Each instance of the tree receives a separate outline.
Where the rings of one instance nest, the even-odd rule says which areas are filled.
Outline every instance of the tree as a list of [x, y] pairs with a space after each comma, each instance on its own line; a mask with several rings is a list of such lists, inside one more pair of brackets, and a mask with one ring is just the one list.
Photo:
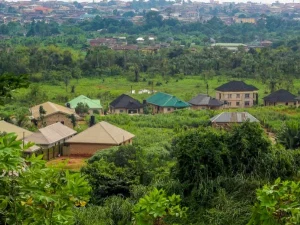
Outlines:
[[[85, 178], [78, 173], [71, 173], [64, 171], [51, 168], [45, 166], [45, 162], [41, 159], [42, 155], [37, 157], [33, 154], [30, 158], [22, 159], [23, 149], [21, 148], [22, 142], [17, 140], [17, 135], [10, 133], [0, 138], [0, 171], [1, 175], [0, 184], [0, 224], [13, 224], [17, 225], [26, 224], [73, 224], [73, 207], [84, 207], [89, 199], [89, 194], [90, 188]], [[25, 149], [31, 145], [25, 145]]]
[[282, 126], [277, 135], [277, 141], [285, 146], [286, 148], [291, 149], [295, 149], [299, 147], [300, 147], [300, 123], [297, 121], [286, 121]]
[[25, 88], [29, 86], [28, 77], [25, 75], [16, 76], [16, 75], [5, 73], [7, 74], [4, 74], [0, 75], [0, 104], [3, 103], [4, 99], [12, 97], [11, 92], [12, 91], [19, 88]]
[[134, 206], [133, 210], [134, 216], [134, 224], [139, 225], [162, 225], [166, 224], [165, 221], [166, 217], [177, 217], [181, 218], [186, 216], [187, 207], [181, 207], [180, 205], [181, 199], [179, 195], [174, 194], [171, 196], [167, 196], [164, 190], [161, 189], [159, 190], [156, 188], [147, 195], [140, 199], [138, 203]]
[[39, 107], [39, 119], [41, 120], [41, 124], [43, 128], [44, 127], [47, 125], [45, 121], [44, 120], [46, 112], [47, 113], [44, 109], [42, 105]]
[[282, 181], [279, 177], [273, 185], [266, 185], [262, 188], [257, 190], [256, 197], [257, 195], [257, 201], [254, 206], [252, 215], [251, 219], [247, 225], [258, 225], [262, 224], [267, 225], [295, 225], [300, 223], [300, 213], [299, 209], [300, 195], [300, 182], [290, 181]]
[[73, 128], [76, 127], [76, 121], [77, 123], [75, 115], [73, 113], [70, 117], [72, 125], [73, 125]]
[[79, 102], [76, 107], [75, 110], [76, 113], [80, 115], [83, 115], [88, 113], [89, 109], [88, 105], [85, 103]]

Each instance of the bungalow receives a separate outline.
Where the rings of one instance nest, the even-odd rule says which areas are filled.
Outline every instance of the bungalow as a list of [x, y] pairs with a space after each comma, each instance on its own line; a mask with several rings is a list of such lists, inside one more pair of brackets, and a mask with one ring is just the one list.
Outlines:
[[296, 96], [292, 94], [288, 91], [286, 90], [280, 89], [263, 98], [265, 107], [266, 106], [284, 105], [289, 106], [295, 106], [297, 105], [297, 101]]
[[229, 127], [234, 124], [242, 123], [247, 121], [252, 122], [259, 122], [257, 119], [247, 112], [224, 112], [215, 116], [210, 119], [211, 122], [213, 127], [225, 127], [223, 128]]
[[30, 135], [25, 138], [26, 141], [34, 142], [35, 143], [41, 147], [44, 155], [44, 160], [49, 160], [56, 157], [64, 154], [63, 150], [63, 146], [66, 140], [67, 140], [73, 136], [78, 132], [66, 126], [59, 122], [53, 124], [46, 127], [40, 129], [36, 132]]
[[98, 123], [82, 132], [66, 141], [68, 148], [69, 155], [72, 155], [88, 157], [92, 156], [96, 151], [106, 149], [115, 146], [123, 145], [127, 144], [131, 144], [133, 139], [134, 135], [126, 131], [107, 122], [103, 121]]
[[[17, 136], [17, 140], [21, 141], [24, 143], [22, 144], [27, 144], [29, 142], [25, 140], [25, 138], [33, 134], [32, 132], [20, 127], [2, 120], [1, 122], [0, 120], [0, 133], [15, 133]], [[34, 145], [27, 149], [26, 149], [23, 151], [25, 155], [30, 155], [33, 153], [38, 153], [38, 152], [40, 149], [40, 147], [36, 145]]]
[[241, 47], [245, 49], [246, 50], [248, 50], [248, 46], [242, 43], [214, 43], [210, 46], [213, 47], [218, 47], [225, 48], [231, 51], [239, 51], [237, 50]]
[[[30, 110], [32, 116], [32, 120], [38, 127], [42, 127], [43, 126], [42, 122], [45, 125], [50, 125], [59, 122], [73, 129], [73, 125], [71, 121], [70, 116], [73, 114], [77, 120], [81, 118], [76, 114], [74, 109], [72, 109], [50, 102], [46, 102], [32, 107]], [[40, 109], [41, 105], [45, 111], [45, 113], [43, 116], [43, 121], [41, 120], [40, 116]]]
[[137, 100], [125, 94], [122, 94], [109, 104], [109, 112], [115, 114], [123, 113], [132, 114], [138, 114], [143, 113], [143, 104], [142, 104]]
[[227, 108], [241, 108], [250, 107], [258, 104], [258, 90], [255, 86], [246, 84], [242, 81], [231, 81], [227, 83], [220, 86], [215, 89], [216, 91], [216, 99], [222, 101], [224, 101], [224, 107]]
[[92, 113], [95, 111], [99, 111], [97, 112], [101, 113], [103, 108], [101, 104], [99, 99], [91, 99], [83, 95], [81, 95], [73, 99], [65, 104], [68, 108], [75, 109], [79, 103], [81, 103], [86, 104], [89, 108], [89, 112]]
[[198, 95], [189, 101], [192, 107], [192, 109], [219, 109], [223, 107], [224, 103], [221, 101], [211, 97], [209, 95], [205, 94], [200, 94]]
[[152, 108], [152, 112], [153, 114], [160, 113], [169, 113], [174, 111], [178, 109], [189, 108], [191, 105], [188, 103], [179, 99], [176, 97], [172, 95], [160, 92], [157, 92], [157, 93], [147, 99], [146, 98], [146, 103]]

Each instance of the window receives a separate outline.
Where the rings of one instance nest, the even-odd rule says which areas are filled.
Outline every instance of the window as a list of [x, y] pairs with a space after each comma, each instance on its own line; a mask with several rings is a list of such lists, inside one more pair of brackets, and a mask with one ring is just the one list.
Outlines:
[[120, 110], [120, 113], [123, 113], [123, 110]]
[[221, 99], [221, 93], [219, 93], [219, 99]]
[[228, 98], [232, 98], [232, 94], [228, 94]]
[[250, 94], [245, 94], [245, 98], [250, 98]]
[[250, 106], [250, 102], [249, 101], [245, 101], [245, 106]]
[[284, 104], [288, 106], [288, 102], [287, 102]]
[[231, 102], [227, 102], [228, 106], [231, 106]]
[[167, 111], [171, 111], [171, 108], [167, 108]]
[[236, 106], [240, 106], [240, 102], [236, 102]]
[[236, 98], [240, 98], [240, 94], [236, 94]]
[[64, 121], [60, 121], [62, 122], [60, 123], [64, 125]]

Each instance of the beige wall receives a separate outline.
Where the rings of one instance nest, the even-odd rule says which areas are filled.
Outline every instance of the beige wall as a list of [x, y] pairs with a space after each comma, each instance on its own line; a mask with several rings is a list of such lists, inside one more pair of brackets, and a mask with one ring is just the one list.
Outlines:
[[[173, 111], [177, 110], [177, 108], [171, 107], [162, 107], [150, 104], [148, 105], [150, 106], [152, 110], [152, 114], [162, 113], [166, 114], [167, 113], [175, 112]], [[188, 106], [187, 108], [189, 108]], [[181, 107], [180, 109], [182, 109]]]
[[[93, 155], [99, 150], [107, 149], [114, 146], [118, 146], [117, 145], [101, 144], [80, 143], [69, 143], [69, 145], [68, 149], [69, 155], [76, 156], [89, 157]], [[120, 145], [131, 144], [132, 144], [132, 139], [130, 139]]]
[[[224, 108], [243, 108], [252, 107], [256, 101], [256, 94], [258, 93], [257, 91], [247, 92], [223, 92], [217, 91], [216, 94], [216, 99], [223, 101], [227, 101], [227, 105], [224, 105]], [[249, 98], [246, 98], [246, 94], [249, 94]], [[246, 105], [245, 102], [249, 102], [249, 105]]]
[[[125, 113], [132, 114], [134, 113], [129, 113], [129, 110], [125, 108], [117, 108], [115, 109], [111, 107], [110, 109], [110, 113], [114, 114], [118, 114]], [[143, 112], [143, 108], [141, 108], [137, 110], [137, 114], [142, 114]]]
[[[64, 125], [68, 126], [68, 127], [73, 129], [73, 126], [70, 119], [69, 119], [67, 115], [59, 112], [45, 117], [44, 120], [44, 121], [46, 124], [46, 126], [53, 124], [57, 122], [62, 122], [63, 120], [64, 124]], [[38, 126], [39, 128], [42, 127], [42, 123], [40, 119], [38, 122]]]
[[222, 109], [223, 107], [224, 106], [215, 107], [201, 106], [192, 105], [192, 107], [190, 107], [194, 110], [198, 110], [209, 109], [217, 109], [215, 110], [219, 109]]
[[265, 101], [265, 106], [271, 106], [280, 105], [295, 106], [297, 105], [296, 102], [276, 102], [274, 105], [274, 102], [271, 102]]

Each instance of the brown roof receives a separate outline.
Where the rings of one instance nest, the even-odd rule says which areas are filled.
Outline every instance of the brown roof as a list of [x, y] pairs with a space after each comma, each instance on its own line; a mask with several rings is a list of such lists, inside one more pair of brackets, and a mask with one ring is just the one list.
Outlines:
[[99, 123], [98, 123], [84, 131], [66, 141], [66, 143], [81, 143], [102, 144], [107, 144], [118, 145], [128, 140], [133, 139], [134, 135], [126, 131], [107, 122], [103, 121]]
[[[15, 125], [2, 120], [1, 122], [0, 120], [0, 132], [11, 133], [15, 133], [17, 136], [17, 140], [23, 140], [23, 134], [25, 138], [33, 134], [32, 132], [22, 128]], [[33, 152], [38, 150], [41, 148], [38, 146], [34, 145], [29, 148], [24, 150], [24, 152]], [[24, 141], [24, 144], [27, 144], [28, 142], [29, 141]]]
[[77, 133], [76, 131], [64, 125], [59, 122], [56, 123], [40, 129], [39, 130], [38, 132], [34, 133], [25, 139], [28, 141], [34, 142], [34, 143], [42, 145], [49, 145], [55, 143], [72, 136]]
[[16, 133], [17, 135], [17, 139], [19, 140], [23, 139], [23, 133], [25, 138], [26, 137], [27, 137], [34, 133], [32, 133], [32, 132], [22, 128], [15, 125], [2, 120], [1, 122], [0, 120], [0, 132], [11, 133]]
[[74, 116], [78, 118], [80, 117], [76, 114], [74, 109], [71, 109], [51, 102], [46, 102], [35, 106], [34, 106], [31, 108], [30, 109], [31, 112], [33, 117], [37, 119], [38, 118], [40, 117], [39, 110], [40, 106], [44, 106], [43, 107], [46, 112], [45, 117], [46, 117], [50, 115], [54, 114], [58, 112], [60, 112], [67, 115], [72, 115], [72, 114], [76, 115]]

